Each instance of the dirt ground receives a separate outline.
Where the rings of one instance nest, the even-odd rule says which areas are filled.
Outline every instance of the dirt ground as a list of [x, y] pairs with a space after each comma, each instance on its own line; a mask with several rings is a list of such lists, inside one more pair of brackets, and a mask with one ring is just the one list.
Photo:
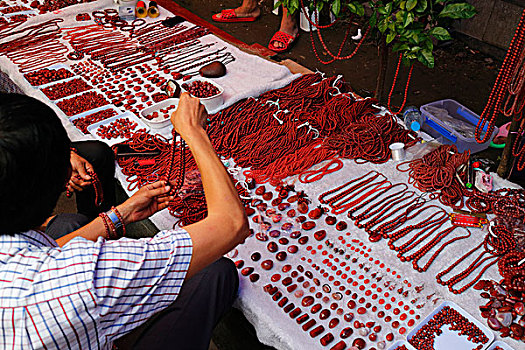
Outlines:
[[[407, 103], [419, 106], [429, 102], [447, 98], [455, 99], [475, 112], [481, 113], [497, 74], [499, 63], [493, 59], [470, 49], [461, 43], [456, 42], [442, 49], [437, 49], [435, 55], [435, 69], [429, 69], [420, 64], [415, 64]], [[278, 56], [285, 58], [289, 58], [313, 70], [317, 69], [329, 74], [342, 74], [355, 90], [363, 95], [373, 95], [375, 87], [378, 64], [377, 48], [374, 42], [367, 41], [352, 59], [325, 65], [319, 63], [313, 52], [309, 33], [301, 32], [300, 37], [290, 52]], [[279, 28], [280, 16], [276, 16], [271, 13], [273, 3], [269, 0], [264, 0], [262, 6], [262, 15], [257, 21], [249, 23], [212, 23], [247, 44], [256, 42], [266, 47], [274, 32]], [[223, 0], [219, 1], [205, 0], [177, 0], [177, 2], [202, 18], [211, 21], [211, 16], [221, 10], [238, 6], [242, 0]], [[329, 29], [322, 30], [322, 35], [331, 51], [336, 52], [343, 38], [348, 23], [341, 22]], [[402, 94], [408, 72], [408, 68], [402, 68], [400, 75], [402, 85], [398, 85], [393, 96], [393, 102], [398, 105], [402, 100]], [[390, 86], [397, 61], [396, 57], [390, 58], [386, 85]], [[355, 43], [345, 46], [343, 53], [345, 56], [353, 50]], [[316, 45], [320, 54], [324, 51], [315, 33]], [[355, 35], [359, 26], [355, 26], [350, 34]], [[324, 56], [325, 61], [330, 56]]]
[[[443, 99], [454, 99], [478, 114], [482, 112], [498, 72], [501, 62], [470, 48], [461, 41], [455, 40], [435, 49], [435, 69], [429, 69], [418, 63], [415, 63], [406, 104], [420, 106], [427, 103]], [[314, 53], [309, 32], [302, 32], [290, 52], [278, 55], [276, 59], [291, 59], [312, 70], [317, 69], [330, 75], [342, 74], [356, 92], [363, 96], [374, 96], [379, 61], [376, 42], [367, 40], [354, 57], [349, 60], [335, 62], [326, 66], [319, 62]], [[258, 43], [266, 47], [272, 35], [279, 29], [280, 17], [271, 13], [274, 1], [262, 0], [262, 16], [256, 22], [240, 23], [212, 23], [247, 44]], [[176, 2], [207, 21], [212, 22], [211, 16], [223, 9], [238, 7], [243, 0], [223, 0], [219, 1], [207, 0], [176, 0]], [[336, 53], [343, 38], [349, 22], [341, 21], [334, 26], [321, 32], [328, 48]], [[399, 76], [399, 80], [392, 96], [392, 104], [396, 106], [401, 104], [408, 72], [408, 67], [402, 67]], [[397, 62], [397, 56], [390, 55], [389, 62], [383, 104], [386, 105], [386, 98], [390, 89]], [[498, 163], [501, 150], [490, 149], [479, 154]], [[350, 44], [345, 46], [342, 54], [347, 55], [354, 50], [355, 42], [349, 40]], [[314, 33], [314, 41], [320, 56], [325, 51]], [[360, 25], [354, 24], [350, 35], [355, 35]], [[508, 121], [501, 119], [495, 123], [499, 126]], [[330, 56], [324, 55], [322, 59], [327, 60]]]

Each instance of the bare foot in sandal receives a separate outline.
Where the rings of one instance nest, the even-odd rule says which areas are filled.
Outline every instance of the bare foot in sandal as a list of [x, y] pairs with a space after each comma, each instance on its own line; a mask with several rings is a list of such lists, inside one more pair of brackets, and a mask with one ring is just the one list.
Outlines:
[[[259, 18], [261, 11], [256, 0], [244, 0], [240, 7], [233, 9], [234, 13], [237, 18]], [[223, 16], [223, 12], [215, 14], [212, 18], [217, 21], [224, 20]], [[224, 10], [227, 11], [229, 10]]]
[[[279, 31], [284, 33], [290, 36], [281, 40], [274, 40], [279, 38], [275, 36], [270, 40], [269, 48], [280, 52], [288, 49], [289, 45], [294, 41], [297, 36], [299, 32], [297, 21], [297, 15], [290, 16], [287, 9], [283, 8], [283, 14]], [[281, 41], [285, 39], [285, 42]]]

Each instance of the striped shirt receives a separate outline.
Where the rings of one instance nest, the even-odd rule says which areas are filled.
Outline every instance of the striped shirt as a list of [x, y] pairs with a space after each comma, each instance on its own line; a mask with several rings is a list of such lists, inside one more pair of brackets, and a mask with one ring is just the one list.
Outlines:
[[58, 247], [56, 242], [43, 233], [31, 231], [11, 236], [0, 236], [0, 349], [110, 349], [113, 341], [145, 322], [149, 317], [165, 308], [176, 299], [184, 280], [192, 256], [192, 242], [187, 232], [181, 229], [174, 231], [162, 231], [153, 237], [135, 240], [123, 238], [115, 241], [107, 241], [101, 237], [95, 242], [78, 237], [70, 241], [62, 247]]

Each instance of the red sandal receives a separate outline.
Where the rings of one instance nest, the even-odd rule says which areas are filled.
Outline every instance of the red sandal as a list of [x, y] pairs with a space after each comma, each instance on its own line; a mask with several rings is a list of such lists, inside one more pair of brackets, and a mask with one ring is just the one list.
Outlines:
[[258, 18], [253, 16], [245, 17], [238, 17], [234, 10], [235, 9], [227, 9], [221, 11], [220, 16], [217, 16], [220, 14], [214, 14], [212, 17], [213, 20], [217, 22], [229, 23], [240, 22], [252, 22], [254, 21]]
[[[292, 45], [296, 40], [298, 38], [299, 34], [297, 34], [294, 36], [291, 35], [281, 31], [277, 31], [270, 40], [268, 47], [271, 50], [277, 52], [284, 52], [290, 49]], [[277, 47], [272, 43], [274, 42], [278, 42], [284, 45], [283, 47]]]

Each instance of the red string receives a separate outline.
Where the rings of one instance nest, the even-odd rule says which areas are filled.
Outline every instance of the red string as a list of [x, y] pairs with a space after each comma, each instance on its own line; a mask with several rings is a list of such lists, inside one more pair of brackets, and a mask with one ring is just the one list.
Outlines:
[[405, 105], [408, 93], [408, 90], [410, 82], [413, 69], [413, 64], [411, 65], [407, 80], [405, 87], [404, 96], [402, 103], [398, 111], [394, 113], [391, 109], [391, 98], [396, 84], [402, 59], [402, 54], [399, 54], [399, 57], [397, 66], [395, 74], [390, 92], [388, 98], [388, 103], [387, 107], [390, 113], [394, 115], [399, 114], [403, 109]]

